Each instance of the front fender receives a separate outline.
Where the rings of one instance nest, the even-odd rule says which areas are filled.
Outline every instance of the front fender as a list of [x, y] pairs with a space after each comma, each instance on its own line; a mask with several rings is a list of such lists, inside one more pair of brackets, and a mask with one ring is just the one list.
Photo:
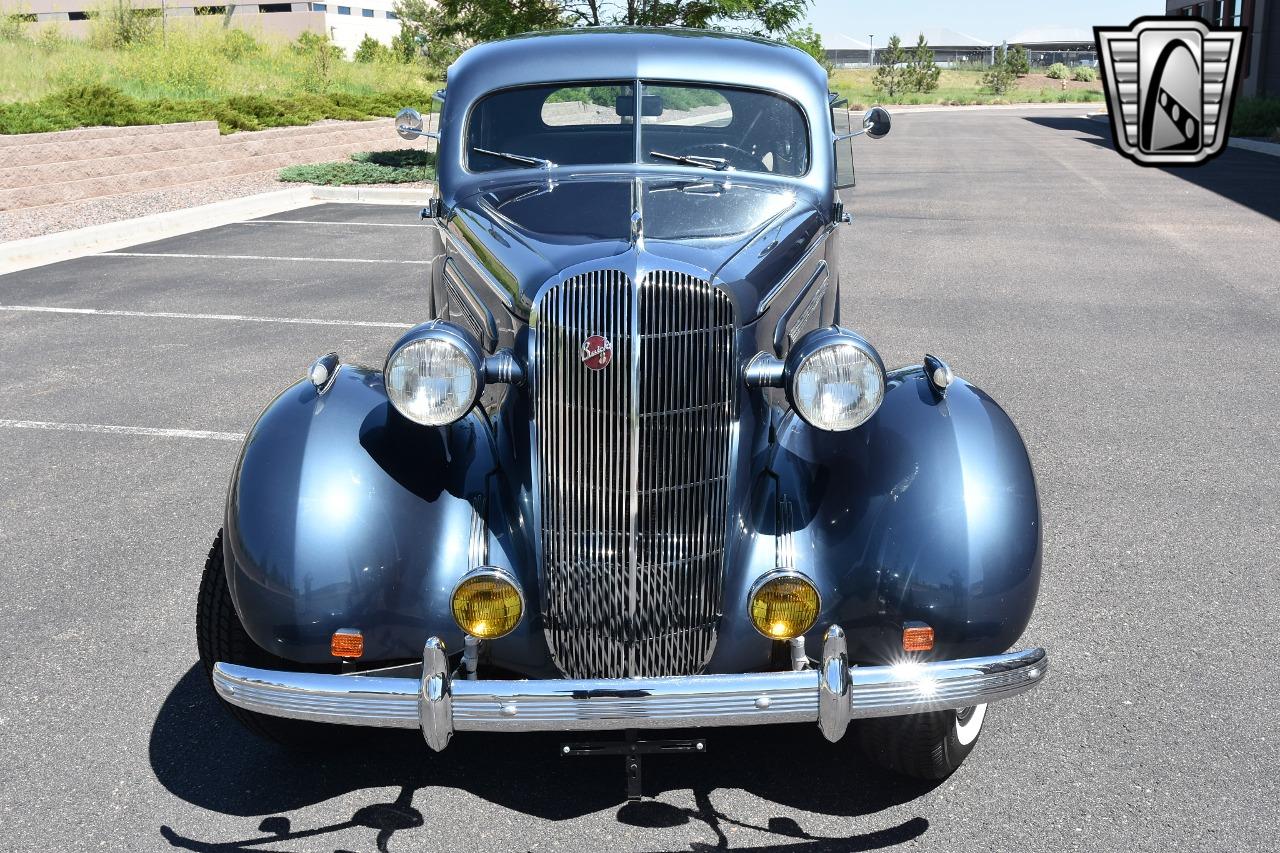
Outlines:
[[1013, 646], [1028, 623], [1037, 597], [1041, 567], [1041, 523], [1034, 475], [1026, 449], [1012, 421], [988, 395], [958, 378], [942, 397], [933, 390], [920, 367], [891, 372], [883, 404], [871, 421], [849, 433], [816, 430], [794, 417], [782, 428], [772, 465], [778, 493], [788, 499], [794, 561], [817, 579], [824, 601], [818, 627], [837, 622], [847, 630], [851, 659], [882, 662], [901, 656], [902, 622], [920, 620], [935, 628], [934, 658], [959, 658], [1000, 653]]
[[[364, 634], [365, 660], [418, 659], [428, 636], [441, 636], [451, 650], [460, 650], [462, 637], [449, 612], [449, 595], [458, 578], [474, 565], [477, 528], [488, 544], [486, 559], [527, 582], [519, 541], [504, 533], [504, 490], [496, 482], [492, 436], [481, 418], [474, 414], [449, 427], [429, 428], [410, 423], [391, 408], [379, 372], [344, 364], [324, 395], [305, 379], [282, 392], [267, 408], [251, 430], [234, 471], [226, 508], [225, 539], [227, 572], [234, 604], [249, 636], [263, 648], [286, 659], [307, 663], [333, 662], [329, 648], [331, 633], [340, 628], [359, 628]], [[541, 644], [512, 634], [511, 645], [536, 658]], [[517, 633], [532, 632], [529, 613]]]

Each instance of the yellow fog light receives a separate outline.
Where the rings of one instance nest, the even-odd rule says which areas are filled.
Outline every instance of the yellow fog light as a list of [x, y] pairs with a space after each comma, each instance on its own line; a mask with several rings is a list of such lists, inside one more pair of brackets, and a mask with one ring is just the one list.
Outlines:
[[467, 573], [454, 589], [451, 601], [452, 614], [459, 627], [467, 634], [480, 639], [496, 639], [509, 633], [519, 624], [523, 611], [523, 599], [519, 588], [509, 574], [495, 567], [480, 567]]
[[761, 577], [754, 585], [749, 596], [749, 611], [753, 624], [759, 632], [770, 639], [787, 640], [803, 635], [813, 626], [819, 614], [821, 601], [817, 590], [811, 581], [799, 573], [788, 571], [775, 571]]

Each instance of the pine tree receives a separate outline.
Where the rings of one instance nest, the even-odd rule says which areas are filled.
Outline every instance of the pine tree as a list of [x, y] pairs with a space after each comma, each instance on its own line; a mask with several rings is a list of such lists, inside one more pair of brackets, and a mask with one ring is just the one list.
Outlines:
[[1005, 95], [1016, 85], [1017, 77], [1011, 66], [1005, 49], [1001, 47], [996, 49], [995, 61], [989, 71], [983, 75], [982, 81], [991, 93], [998, 95]]
[[907, 87], [910, 91], [925, 93], [934, 91], [938, 88], [941, 69], [936, 65], [933, 52], [928, 46], [925, 36], [921, 33], [918, 38], [918, 42], [911, 52], [910, 63], [908, 70]]
[[899, 37], [895, 34], [890, 39], [887, 47], [880, 53], [879, 66], [873, 80], [874, 88], [885, 97], [891, 100], [907, 90], [908, 78], [911, 70], [908, 65], [908, 54], [903, 48]]
[[1025, 47], [1019, 45], [1010, 49], [1007, 55], [1007, 62], [1012, 72], [1017, 76], [1024, 76], [1030, 73], [1030, 61], [1028, 53]]

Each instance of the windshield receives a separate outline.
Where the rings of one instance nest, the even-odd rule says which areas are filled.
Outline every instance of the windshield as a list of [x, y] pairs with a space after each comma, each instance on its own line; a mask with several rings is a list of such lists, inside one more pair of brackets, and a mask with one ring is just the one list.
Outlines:
[[[809, 169], [808, 129], [802, 112], [791, 100], [767, 92], [701, 84], [642, 83], [640, 103], [636, 103], [634, 83], [621, 81], [597, 81], [507, 89], [482, 97], [472, 110], [467, 129], [467, 166], [473, 171], [589, 164], [635, 164], [639, 150], [640, 162], [679, 165], [715, 171], [735, 170], [801, 176]], [[638, 112], [640, 120], [638, 141], [636, 135]]]

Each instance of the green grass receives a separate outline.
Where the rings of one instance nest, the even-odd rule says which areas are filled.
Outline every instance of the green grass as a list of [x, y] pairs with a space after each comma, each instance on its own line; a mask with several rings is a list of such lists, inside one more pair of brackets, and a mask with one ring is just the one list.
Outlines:
[[281, 170], [277, 179], [287, 182], [300, 182], [325, 185], [339, 185], [405, 183], [435, 180], [436, 173], [434, 153], [421, 150], [406, 149], [380, 152], [365, 152], [353, 154], [350, 161], [291, 166]]
[[[943, 104], [958, 105], [979, 104], [1100, 102], [1104, 100], [1100, 83], [1091, 88], [1072, 88], [1063, 90], [1042, 85], [1038, 76], [1029, 80], [1020, 79], [1015, 89], [1001, 96], [983, 91], [981, 81], [983, 71], [976, 69], [944, 69], [940, 77], [938, 90], [927, 93], [907, 93], [898, 96], [891, 102], [902, 105]], [[853, 108], [861, 109], [871, 105], [890, 102], [876, 92], [873, 83], [874, 69], [842, 69], [836, 71], [831, 78], [832, 88], [848, 99]]]
[[191, 26], [171, 26], [163, 41], [157, 32], [142, 43], [122, 48], [102, 48], [88, 42], [46, 37], [0, 41], [0, 133], [42, 132], [91, 125], [128, 125], [216, 119], [223, 133], [309, 123], [322, 119], [361, 119], [393, 115], [402, 105], [430, 109], [431, 95], [439, 85], [418, 65], [395, 62], [359, 63], [344, 61], [318, 49], [300, 50], [288, 44], [255, 39], [241, 30], [226, 30], [197, 19]]

